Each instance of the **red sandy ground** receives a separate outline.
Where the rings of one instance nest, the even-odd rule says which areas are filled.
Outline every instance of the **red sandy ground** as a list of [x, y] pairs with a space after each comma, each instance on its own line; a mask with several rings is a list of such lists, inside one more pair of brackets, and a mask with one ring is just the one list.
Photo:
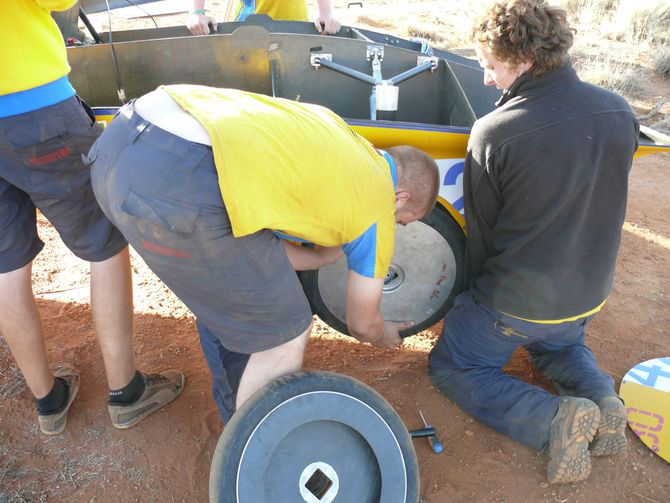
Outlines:
[[[115, 430], [110, 424], [105, 404], [106, 387], [102, 362], [92, 329], [87, 298], [87, 267], [66, 250], [49, 224], [42, 220], [39, 229], [47, 245], [35, 263], [35, 284], [52, 361], [72, 362], [81, 372], [82, 384], [79, 397], [73, 405], [65, 434], [51, 438], [38, 434], [30, 391], [21, 386], [11, 357], [4, 346], [0, 350], [0, 388], [5, 398], [0, 400], [0, 501], [180, 502], [206, 501], [210, 461], [222, 427], [210, 394], [209, 374], [199, 348], [194, 323], [188, 311], [135, 256], [133, 265], [136, 309], [136, 352], [138, 367], [145, 370], [178, 367], [186, 374], [187, 386], [179, 399], [130, 430]], [[409, 428], [421, 427], [418, 408], [437, 429], [446, 449], [444, 454], [434, 455], [423, 438], [415, 440], [421, 478], [421, 493], [428, 503], [459, 502], [596, 502], [670, 503], [670, 466], [646, 448], [630, 431], [628, 453], [615, 457], [594, 459], [592, 476], [585, 482], [552, 487], [545, 482], [545, 458], [474, 421], [440, 394], [429, 382], [426, 371], [427, 351], [439, 333], [439, 325], [407, 340], [400, 350], [385, 352], [350, 341], [318, 322], [306, 354], [306, 369], [337, 371], [357, 378], [375, 388], [392, 404]], [[605, 370], [619, 382], [627, 370], [640, 361], [670, 354], [668, 331], [670, 320], [670, 155], [664, 153], [637, 160], [632, 171], [628, 215], [613, 291], [607, 305], [589, 328], [587, 339]], [[527, 381], [543, 383], [522, 352], [510, 362], [509, 371]]]
[[[51, 361], [72, 363], [81, 371], [82, 385], [64, 434], [50, 438], [38, 433], [33, 402], [2, 339], [0, 343], [0, 502], [206, 502], [210, 461], [222, 428], [210, 391], [209, 374], [198, 344], [194, 322], [189, 312], [135, 256], [133, 264], [136, 316], [135, 350], [138, 368], [149, 371], [176, 366], [184, 371], [187, 381], [185, 391], [175, 402], [128, 431], [114, 430], [107, 415], [104, 370], [92, 327], [88, 303], [88, 267], [65, 249], [48, 222], [40, 220], [40, 232], [47, 245], [34, 263], [34, 286], [43, 318]], [[440, 324], [407, 340], [401, 349], [384, 352], [340, 336], [318, 320], [305, 359], [305, 369], [335, 371], [358, 378], [376, 389], [390, 402], [410, 429], [421, 427], [418, 408], [437, 429], [446, 453], [434, 455], [423, 438], [415, 440], [421, 479], [421, 494], [428, 503], [467, 502], [528, 503], [670, 503], [670, 465], [649, 451], [629, 429], [629, 450], [621, 456], [595, 459], [591, 477], [585, 482], [549, 487], [545, 475], [546, 459], [471, 419], [437, 391], [427, 377], [427, 352], [439, 334]], [[637, 159], [632, 170], [628, 213], [613, 291], [603, 311], [589, 327], [586, 339], [604, 368], [619, 383], [626, 371], [640, 361], [670, 354], [670, 153]], [[528, 363], [526, 355], [520, 351], [507, 366], [510, 373], [530, 382], [550, 387]], [[667, 96], [668, 82], [644, 81], [654, 103], [659, 91]]]

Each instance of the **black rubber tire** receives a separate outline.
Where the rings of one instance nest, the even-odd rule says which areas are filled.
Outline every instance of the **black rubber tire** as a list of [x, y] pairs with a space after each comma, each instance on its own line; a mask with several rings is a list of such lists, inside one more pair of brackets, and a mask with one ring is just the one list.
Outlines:
[[[372, 388], [354, 378], [331, 372], [298, 372], [280, 378], [268, 384], [256, 393], [239, 408], [225, 427], [214, 452], [210, 473], [209, 488], [210, 503], [265, 503], [261, 501], [237, 501], [237, 482], [238, 468], [248, 441], [254, 432], [260, 421], [282, 404], [300, 395], [318, 392], [335, 392], [365, 403], [369, 407], [374, 410], [385, 423], [397, 441], [403, 460], [407, 477], [405, 501], [409, 503], [418, 503], [420, 490], [418, 463], [412, 440], [406, 427], [397, 413], [383, 397]], [[273, 497], [270, 501], [283, 501]], [[340, 501], [336, 496], [334, 502]]]
[[[408, 337], [428, 328], [441, 320], [453, 304], [454, 298], [463, 290], [465, 244], [465, 236], [460, 226], [439, 204], [424, 218], [420, 222], [436, 230], [445, 241], [453, 255], [455, 263], [455, 279], [451, 290], [444, 301], [432, 314], [421, 320], [414, 320], [415, 324], [401, 332], [401, 337]], [[333, 313], [324, 300], [319, 289], [319, 270], [304, 271], [299, 274], [300, 280], [313, 312], [328, 325], [341, 333], [349, 335], [345, 320]], [[408, 298], [406, 302], [411, 302], [415, 299]]]

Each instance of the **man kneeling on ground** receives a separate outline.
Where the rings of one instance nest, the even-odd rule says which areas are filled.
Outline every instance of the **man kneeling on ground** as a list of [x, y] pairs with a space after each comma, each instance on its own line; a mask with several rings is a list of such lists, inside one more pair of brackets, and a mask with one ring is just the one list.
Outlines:
[[[442, 334], [430, 356], [430, 374], [436, 386], [463, 409], [490, 426], [524, 444], [549, 453], [548, 480], [553, 483], [578, 481], [588, 477], [591, 467], [590, 456], [614, 454], [625, 450], [626, 410], [613, 389], [613, 380], [599, 368], [592, 351], [584, 343], [584, 328], [604, 304], [612, 284], [626, 206], [628, 174], [637, 144], [638, 124], [628, 104], [619, 95], [580, 81], [568, 58], [574, 35], [567, 22], [565, 11], [538, 0], [497, 1], [472, 25], [475, 49], [484, 73], [484, 83], [504, 90], [497, 109], [476, 122], [469, 141], [464, 174], [464, 190], [467, 231], [466, 273], [470, 288], [459, 296], [446, 317]], [[562, 398], [500, 371], [520, 345], [529, 351], [532, 363], [547, 377], [555, 382]]]

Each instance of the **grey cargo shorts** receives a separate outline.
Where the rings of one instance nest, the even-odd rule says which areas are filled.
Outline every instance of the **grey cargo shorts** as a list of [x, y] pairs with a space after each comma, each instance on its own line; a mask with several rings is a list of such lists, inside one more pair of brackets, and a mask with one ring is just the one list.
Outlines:
[[44, 246], [38, 235], [36, 221], [36, 207], [47, 218], [58, 232], [66, 246], [77, 256], [87, 261], [98, 262], [112, 257], [128, 245], [122, 235], [105, 216], [96, 202], [91, 186], [89, 168], [82, 159], [101, 132], [90, 111], [76, 96], [43, 109], [0, 119], [0, 274], [16, 270], [31, 262]]
[[282, 243], [270, 230], [235, 239], [220, 191], [211, 147], [191, 142], [165, 131], [146, 121], [134, 111], [131, 103], [119, 112], [89, 153], [94, 191], [104, 211], [153, 271], [230, 351], [249, 354], [276, 347], [302, 334], [312, 322], [311, 310], [296, 274], [289, 262]]

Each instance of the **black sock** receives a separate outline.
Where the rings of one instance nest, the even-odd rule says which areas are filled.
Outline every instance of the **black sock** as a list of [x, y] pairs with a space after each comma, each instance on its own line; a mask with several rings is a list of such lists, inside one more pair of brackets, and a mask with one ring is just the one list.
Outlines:
[[108, 402], [110, 404], [129, 404], [134, 402], [141, 396], [145, 389], [145, 380], [141, 372], [136, 371], [134, 376], [128, 385], [118, 390], [110, 390]]
[[37, 409], [39, 414], [46, 415], [60, 412], [67, 402], [69, 395], [69, 388], [66, 380], [60, 377], [55, 377], [54, 383], [50, 392], [44, 397], [36, 400]]

